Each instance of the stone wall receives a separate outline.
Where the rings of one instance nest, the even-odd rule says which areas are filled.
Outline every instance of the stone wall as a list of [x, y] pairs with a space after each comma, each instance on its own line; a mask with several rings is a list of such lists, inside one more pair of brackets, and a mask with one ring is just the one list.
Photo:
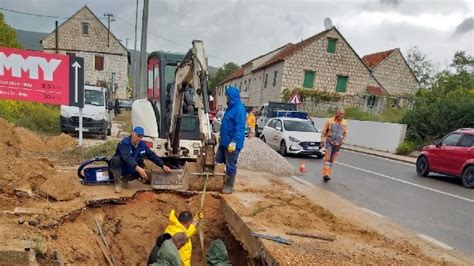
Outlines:
[[[58, 45], [60, 54], [66, 54], [66, 52], [74, 53], [79, 57], [83, 57], [85, 66], [85, 82], [93, 85], [97, 84], [97, 81], [111, 82], [112, 73], [116, 73], [115, 80], [117, 85], [116, 98], [126, 98], [126, 88], [128, 85], [128, 72], [127, 68], [128, 64], [127, 51], [111, 33], [110, 36], [109, 47], [107, 47], [107, 39], [108, 33], [107, 29], [92, 13], [89, 8], [84, 7], [59, 27], [58, 34]], [[55, 34], [53, 30], [41, 43], [45, 52], [55, 53]], [[95, 69], [95, 55], [104, 56], [104, 70], [100, 71]], [[89, 23], [89, 31], [87, 35], [82, 33], [82, 23]]]
[[[285, 69], [283, 79], [282, 89], [289, 88], [303, 87], [305, 70], [310, 70], [316, 73], [314, 88], [326, 91], [335, 92], [336, 90], [337, 75], [348, 76], [347, 88], [345, 94], [353, 94], [366, 92], [367, 86], [379, 86], [366, 67], [361, 61], [358, 56], [348, 45], [335, 29], [333, 29], [312, 43], [297, 52], [285, 61]], [[327, 53], [328, 38], [332, 38], [337, 39], [336, 50], [334, 54]]]
[[378, 66], [374, 69], [373, 74], [388, 92], [390, 94], [408, 94], [413, 95], [417, 92], [418, 88], [418, 82], [411, 72], [408, 66], [405, 62], [400, 51], [397, 49], [386, 59]]
[[[252, 73], [252, 78], [253, 78], [249, 92], [249, 100], [248, 105], [253, 106], [260, 106], [267, 102], [272, 101], [281, 101], [282, 83], [282, 78], [284, 71], [284, 62], [280, 62], [258, 71]], [[264, 85], [264, 80], [267, 73], [268, 75], [267, 85], [265, 89]], [[275, 71], [277, 72], [276, 79], [276, 83], [277, 84], [273, 85], [273, 80]]]

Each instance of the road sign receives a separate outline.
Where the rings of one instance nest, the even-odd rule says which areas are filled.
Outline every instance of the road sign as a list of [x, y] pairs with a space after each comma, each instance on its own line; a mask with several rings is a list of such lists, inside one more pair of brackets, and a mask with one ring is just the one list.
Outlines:
[[75, 57], [70, 57], [69, 68], [69, 93], [70, 91], [69, 98], [69, 105], [78, 107], [82, 108], [84, 105], [84, 62], [83, 58]]
[[[0, 99], [7, 99], [36, 102], [57, 105], [64, 105], [83, 106], [84, 76], [84, 63], [82, 58], [70, 57], [66, 55], [45, 53], [36, 51], [30, 51], [18, 49], [0, 47]], [[76, 61], [78, 63], [73, 66]]]
[[298, 104], [298, 105], [302, 103], [301, 98], [298, 92], [295, 92], [291, 97], [289, 103], [291, 103]]

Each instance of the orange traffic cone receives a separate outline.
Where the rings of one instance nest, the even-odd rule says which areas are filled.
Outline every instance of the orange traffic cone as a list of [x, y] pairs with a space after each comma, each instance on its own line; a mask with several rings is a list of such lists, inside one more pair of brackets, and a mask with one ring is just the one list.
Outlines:
[[307, 173], [307, 171], [305, 165], [305, 161], [301, 161], [300, 169], [300, 173]]

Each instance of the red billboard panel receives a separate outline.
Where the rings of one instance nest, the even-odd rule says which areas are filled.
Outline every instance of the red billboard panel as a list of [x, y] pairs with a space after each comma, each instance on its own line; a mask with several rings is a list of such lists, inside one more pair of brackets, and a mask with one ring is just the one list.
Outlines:
[[8, 99], [37, 102], [58, 105], [69, 105], [70, 101], [70, 65], [69, 67], [70, 59], [68, 55], [51, 54], [40, 52], [0, 47], [0, 99]]

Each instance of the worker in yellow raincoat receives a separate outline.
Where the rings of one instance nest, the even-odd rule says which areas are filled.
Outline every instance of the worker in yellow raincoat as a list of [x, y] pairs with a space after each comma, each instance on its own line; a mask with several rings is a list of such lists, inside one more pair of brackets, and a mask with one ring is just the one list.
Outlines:
[[247, 128], [249, 128], [248, 138], [251, 138], [255, 136], [256, 120], [257, 109], [254, 106], [248, 114], [247, 113], [246, 124]]
[[182, 211], [177, 218], [175, 214], [175, 210], [171, 210], [169, 217], [169, 224], [164, 231], [172, 236], [179, 232], [184, 232], [188, 236], [188, 240], [184, 246], [179, 249], [179, 253], [182, 266], [190, 266], [191, 264], [192, 247], [191, 238], [196, 232], [196, 226], [199, 220], [203, 218], [203, 212], [198, 212], [193, 219], [192, 213], [188, 211]]

